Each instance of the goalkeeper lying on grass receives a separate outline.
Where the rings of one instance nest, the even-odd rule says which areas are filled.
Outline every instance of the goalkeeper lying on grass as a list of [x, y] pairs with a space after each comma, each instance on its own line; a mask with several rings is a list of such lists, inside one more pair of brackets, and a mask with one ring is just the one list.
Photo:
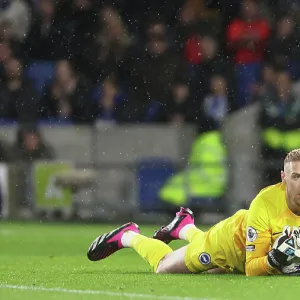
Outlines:
[[[149, 238], [140, 234], [138, 226], [134, 223], [128, 223], [110, 232], [97, 237], [91, 245], [88, 251], [88, 258], [93, 261], [104, 259], [116, 251], [127, 247], [132, 248], [151, 265], [155, 273], [197, 273], [209, 271], [209, 273], [230, 272], [246, 273], [247, 276], [252, 276], [276, 274], [300, 275], [299, 241], [300, 211], [300, 149], [289, 152], [284, 161], [284, 170], [281, 174], [282, 182], [264, 189], [258, 194], [251, 204], [249, 210], [240, 210], [232, 216], [215, 225], [208, 232], [203, 232], [194, 225], [193, 213], [190, 209], [181, 208], [172, 222], [168, 225], [155, 232], [153, 238]], [[168, 246], [169, 242], [177, 239], [186, 240], [190, 244], [175, 251]]]

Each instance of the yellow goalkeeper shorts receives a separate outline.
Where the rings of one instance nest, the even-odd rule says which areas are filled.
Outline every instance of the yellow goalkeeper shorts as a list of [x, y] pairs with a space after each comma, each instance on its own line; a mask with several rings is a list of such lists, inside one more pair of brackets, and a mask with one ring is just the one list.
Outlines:
[[207, 231], [196, 234], [192, 241], [188, 244], [185, 256], [185, 263], [187, 267], [191, 272], [196, 273], [205, 271], [219, 267], [224, 269], [228, 272], [244, 273], [245, 269], [244, 267], [246, 258], [245, 245], [244, 222], [247, 211], [245, 210], [240, 210], [232, 216], [220, 222]]

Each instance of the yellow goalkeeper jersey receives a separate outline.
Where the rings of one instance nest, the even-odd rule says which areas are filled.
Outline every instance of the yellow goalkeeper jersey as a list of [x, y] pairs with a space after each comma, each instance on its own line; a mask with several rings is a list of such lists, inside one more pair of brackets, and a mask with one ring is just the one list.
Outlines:
[[287, 206], [286, 197], [285, 193], [286, 189], [285, 184], [280, 183], [275, 185], [269, 186], [260, 191], [251, 204], [248, 212], [246, 213], [243, 224], [246, 242], [246, 257], [245, 270], [247, 275], [259, 275], [274, 274], [278, 273], [267, 264], [267, 254], [270, 250], [274, 242], [281, 233], [285, 226], [300, 226], [300, 216], [295, 215]]
[[280, 273], [268, 265], [267, 260], [267, 255], [271, 248], [274, 242], [282, 232], [285, 226], [300, 226], [300, 217], [292, 213], [287, 205], [285, 193], [285, 184], [280, 183], [275, 185], [269, 186], [262, 190], [260, 192], [251, 203], [249, 210], [239, 210], [232, 216], [220, 222], [202, 234], [188, 245], [185, 260], [187, 266], [191, 272], [202, 272], [217, 267], [225, 268], [228, 272], [234, 272], [245, 273], [249, 276], [254, 276]]

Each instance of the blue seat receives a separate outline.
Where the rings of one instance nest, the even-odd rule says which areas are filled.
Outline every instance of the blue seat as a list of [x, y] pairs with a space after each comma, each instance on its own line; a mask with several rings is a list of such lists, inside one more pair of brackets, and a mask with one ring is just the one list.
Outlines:
[[55, 62], [51, 61], [37, 61], [30, 63], [26, 70], [26, 74], [29, 79], [33, 82], [34, 86], [39, 93], [41, 93], [45, 87], [46, 86], [51, 82], [54, 76], [55, 64]]
[[158, 196], [159, 191], [163, 185], [170, 176], [174, 175], [176, 171], [174, 164], [171, 160], [163, 158], [158, 158], [154, 157], [141, 160], [138, 164], [137, 171], [138, 198], [140, 210], [144, 212], [157, 211], [162, 210], [162, 204]]
[[298, 60], [290, 60], [288, 65], [288, 69], [294, 81], [295, 80], [299, 80], [300, 76], [300, 61]]
[[153, 100], [148, 107], [145, 118], [144, 119], [145, 122], [150, 122], [154, 120], [159, 112], [160, 107], [161, 105], [158, 101], [154, 100]]
[[66, 119], [52, 118], [48, 118], [46, 119], [40, 119], [38, 122], [39, 125], [46, 126], [63, 126], [74, 125], [74, 122], [70, 119]]
[[10, 118], [0, 118], [0, 126], [7, 127], [13, 126], [18, 124], [18, 120]]

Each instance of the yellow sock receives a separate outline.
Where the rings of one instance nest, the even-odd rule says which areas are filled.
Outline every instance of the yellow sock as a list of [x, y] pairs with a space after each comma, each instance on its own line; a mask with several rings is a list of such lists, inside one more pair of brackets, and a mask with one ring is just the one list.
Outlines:
[[197, 227], [193, 227], [189, 229], [188, 230], [186, 233], [186, 239], [190, 244], [194, 239], [198, 239], [202, 237], [203, 236], [204, 238], [204, 232], [198, 228]]
[[140, 234], [136, 234], [132, 239], [130, 244], [133, 249], [143, 258], [148, 262], [155, 272], [161, 259], [167, 254], [174, 251], [168, 246], [168, 245], [159, 240], [149, 238]]

